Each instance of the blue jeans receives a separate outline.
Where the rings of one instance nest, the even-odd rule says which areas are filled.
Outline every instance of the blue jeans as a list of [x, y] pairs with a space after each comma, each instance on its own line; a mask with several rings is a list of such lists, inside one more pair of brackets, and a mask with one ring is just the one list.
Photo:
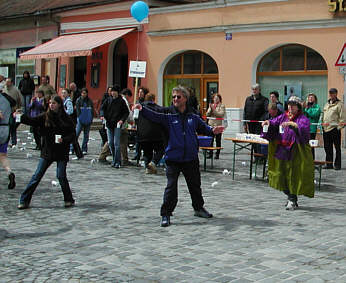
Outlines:
[[31, 101], [32, 95], [23, 95], [24, 101], [23, 100], [24, 108], [24, 112], [27, 116], [28, 115], [30, 114], [29, 105]]
[[78, 139], [80, 134], [83, 129], [84, 136], [83, 134], [82, 150], [83, 152], [87, 152], [88, 147], [87, 146], [89, 139], [89, 135], [91, 124], [81, 124], [78, 119], [76, 130], [76, 136], [78, 141]]
[[120, 143], [121, 129], [119, 128], [115, 128], [111, 129], [107, 129], [108, 143], [112, 154], [113, 160], [112, 165], [120, 165], [121, 163], [121, 158]]
[[[40, 158], [36, 171], [32, 177], [29, 183], [24, 191], [21, 195], [20, 199], [20, 203], [30, 204], [32, 196], [45, 173], [53, 161]], [[59, 181], [62, 191], [64, 195], [64, 202], [74, 202], [72, 194], [66, 174], [67, 161], [57, 161], [57, 177]]]

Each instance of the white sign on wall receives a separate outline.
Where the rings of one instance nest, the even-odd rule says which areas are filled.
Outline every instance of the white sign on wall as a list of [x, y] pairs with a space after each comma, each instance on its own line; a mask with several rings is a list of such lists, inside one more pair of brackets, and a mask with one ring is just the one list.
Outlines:
[[5, 76], [3, 77], [8, 78], [8, 67], [0, 67], [0, 75]]
[[130, 61], [129, 76], [130, 77], [132, 77], [145, 78], [146, 72], [146, 61]]

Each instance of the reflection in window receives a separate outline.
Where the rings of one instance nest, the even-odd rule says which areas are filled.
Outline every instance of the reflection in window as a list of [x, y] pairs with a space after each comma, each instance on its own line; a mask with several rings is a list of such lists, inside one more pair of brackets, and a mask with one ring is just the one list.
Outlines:
[[315, 51], [310, 48], [307, 48], [307, 70], [327, 70], [327, 66], [325, 61], [321, 55], [320, 55]]
[[263, 57], [261, 62], [258, 67], [258, 72], [289, 71], [308, 71], [312, 70], [316, 71], [321, 70], [327, 70], [327, 66], [325, 61], [321, 55], [317, 52], [310, 48], [300, 45], [287, 45], [274, 50]]
[[183, 73], [186, 74], [200, 74], [201, 72], [201, 53], [199, 52], [194, 52], [190, 53], [186, 53], [183, 55], [184, 65]]
[[270, 53], [263, 58], [262, 62], [259, 67], [259, 71], [261, 72], [270, 71], [280, 71], [280, 50], [278, 49]]
[[218, 69], [215, 61], [209, 55], [205, 54], [203, 55], [204, 61], [204, 65], [203, 63], [204, 69], [203, 73], [206, 74], [216, 74], [218, 73]]
[[304, 48], [300, 46], [287, 46], [283, 48], [283, 52], [282, 57], [283, 55], [282, 62], [282, 71], [291, 71], [304, 70]]
[[165, 72], [165, 75], [180, 74], [181, 74], [181, 55], [174, 57], [167, 65]]

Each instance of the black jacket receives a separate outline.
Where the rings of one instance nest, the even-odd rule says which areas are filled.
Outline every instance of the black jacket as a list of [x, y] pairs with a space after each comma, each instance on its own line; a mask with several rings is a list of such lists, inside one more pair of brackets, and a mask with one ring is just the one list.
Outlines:
[[[143, 117], [143, 116], [140, 111], [139, 116], [137, 122], [137, 137], [139, 142], [158, 141], [164, 141], [164, 137], [165, 137], [164, 133], [165, 129], [159, 124], [151, 121]], [[155, 103], [150, 101], [146, 101], [142, 105], [156, 112], [160, 112], [162, 108]]]
[[245, 120], [262, 120], [266, 114], [269, 102], [269, 100], [265, 97], [260, 94], [259, 94], [258, 98], [255, 99], [253, 95], [250, 96], [246, 98], [244, 109], [244, 113], [243, 116]]
[[[75, 127], [73, 122], [71, 118], [66, 114], [61, 117], [58, 117], [58, 114], [53, 113], [53, 120], [56, 126], [54, 127], [46, 127], [45, 123], [46, 119], [46, 112], [35, 117], [28, 117], [27, 115], [23, 114], [21, 118], [21, 122], [28, 125], [40, 127], [40, 132], [42, 136], [42, 144], [41, 157], [47, 160], [56, 161], [69, 161], [69, 150], [70, 144], [75, 138]], [[61, 135], [63, 142], [59, 144], [60, 143], [55, 143], [55, 135]]]
[[23, 95], [32, 95], [35, 89], [35, 85], [33, 80], [30, 78], [23, 78], [20, 82], [18, 87], [22, 94]]
[[103, 116], [106, 120], [106, 124], [107, 128], [113, 129], [117, 127], [117, 123], [121, 120], [124, 122], [126, 121], [129, 115], [129, 110], [124, 100], [120, 94], [116, 98], [110, 97], [105, 100], [101, 107], [100, 115], [101, 117]]

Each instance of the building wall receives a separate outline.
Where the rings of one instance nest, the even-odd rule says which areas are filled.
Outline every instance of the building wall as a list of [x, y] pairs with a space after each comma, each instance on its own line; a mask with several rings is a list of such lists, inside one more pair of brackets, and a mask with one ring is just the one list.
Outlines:
[[[237, 32], [237, 25], [253, 23], [257, 22], [261, 24], [283, 21], [300, 21], [323, 19], [333, 20], [333, 14], [329, 13], [327, 2], [320, 0], [310, 0], [304, 1], [293, 0], [273, 3], [234, 6], [228, 7], [184, 12], [154, 14], [150, 17], [149, 26], [149, 39], [148, 46], [150, 62], [148, 77], [150, 78], [149, 85], [151, 89], [156, 88], [159, 95], [162, 95], [162, 71], [168, 58], [175, 54], [189, 50], [200, 50], [210, 55], [218, 63], [219, 73], [219, 89], [227, 107], [241, 108], [250, 91], [250, 85], [256, 82], [256, 71], [259, 60], [271, 50], [279, 46], [294, 43], [305, 45], [319, 52], [328, 64], [328, 87], [337, 87], [340, 93], [344, 92], [343, 76], [339, 74], [338, 68], [334, 66], [338, 55], [345, 41], [345, 27], [324, 28], [315, 23], [315, 28], [305, 29], [303, 21], [300, 27], [293, 23], [291, 28], [276, 30], [267, 27], [262, 31], [246, 31], [246, 27]], [[234, 29], [232, 40], [225, 40], [225, 31], [215, 32], [218, 25], [230, 30]], [[213, 32], [196, 31], [195, 29], [202, 27], [213, 27]], [[189, 13], [188, 18], [185, 13]]]

